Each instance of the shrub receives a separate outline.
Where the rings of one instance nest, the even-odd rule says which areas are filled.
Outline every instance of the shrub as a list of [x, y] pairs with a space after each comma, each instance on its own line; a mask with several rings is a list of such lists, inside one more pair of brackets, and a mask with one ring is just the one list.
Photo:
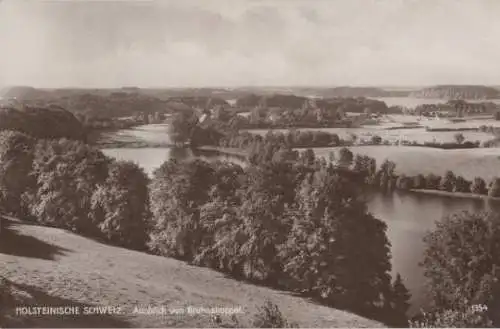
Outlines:
[[253, 326], [257, 328], [298, 328], [298, 325], [294, 323], [290, 323], [284, 316], [279, 309], [277, 305], [273, 303], [268, 299], [263, 306], [259, 307], [259, 310], [255, 317], [253, 321]]
[[459, 310], [446, 310], [423, 313], [418, 320], [414, 320], [409, 322], [410, 328], [494, 328], [493, 323], [484, 312], [477, 311], [470, 307], [465, 308], [467, 309]]

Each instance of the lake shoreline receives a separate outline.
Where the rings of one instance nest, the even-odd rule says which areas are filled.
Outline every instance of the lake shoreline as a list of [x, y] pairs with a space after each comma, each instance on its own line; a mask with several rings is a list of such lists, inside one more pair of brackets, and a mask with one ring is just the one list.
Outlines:
[[210, 146], [206, 145], [206, 146], [193, 147], [193, 149], [202, 151], [206, 151], [217, 152], [223, 154], [237, 156], [243, 157], [247, 157], [248, 153], [238, 148], [230, 148], [214, 146]]
[[137, 149], [144, 148], [171, 148], [175, 146], [173, 144], [163, 143], [138, 142], [107, 142], [105, 143], [99, 143], [93, 144], [100, 149], [105, 149], [128, 148]]
[[440, 196], [454, 198], [461, 198], [481, 200], [489, 200], [500, 201], [500, 197], [491, 197], [487, 195], [473, 194], [475, 193], [465, 192], [452, 192], [436, 190], [424, 189], [411, 189], [408, 191], [415, 193]]

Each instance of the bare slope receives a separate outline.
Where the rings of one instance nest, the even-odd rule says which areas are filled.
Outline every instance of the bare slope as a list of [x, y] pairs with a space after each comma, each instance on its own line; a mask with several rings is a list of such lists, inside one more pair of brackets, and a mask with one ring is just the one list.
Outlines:
[[186, 307], [190, 305], [197, 307], [242, 306], [244, 313], [238, 316], [244, 324], [255, 314], [255, 307], [268, 299], [279, 305], [285, 316], [303, 326], [312, 327], [381, 327], [378, 323], [346, 312], [320, 306], [289, 294], [232, 280], [217, 272], [208, 269], [190, 266], [180, 261], [146, 254], [105, 245], [59, 229], [42, 227], [14, 222], [8, 230], [3, 230], [0, 248], [0, 274], [13, 282], [16, 288], [28, 293], [36, 300], [36, 304], [55, 305], [102, 305], [121, 306], [125, 314], [121, 316], [87, 317], [30, 317], [24, 324], [49, 327], [83, 327], [87, 326], [112, 327], [138, 326], [143, 327], [193, 327], [210, 325], [207, 316], [179, 315], [160, 316], [152, 315], [132, 315], [133, 306], [141, 304], [165, 305], [169, 307]]

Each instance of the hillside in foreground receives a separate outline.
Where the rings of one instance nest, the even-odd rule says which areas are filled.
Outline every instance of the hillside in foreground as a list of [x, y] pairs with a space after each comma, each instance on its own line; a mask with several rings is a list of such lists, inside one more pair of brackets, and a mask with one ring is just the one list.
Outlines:
[[167, 308], [208, 307], [242, 307], [243, 313], [238, 316], [241, 325], [248, 323], [265, 300], [270, 300], [279, 306], [285, 317], [303, 327], [382, 327], [379, 323], [342, 311], [321, 306], [290, 294], [229, 279], [222, 274], [209, 269], [191, 266], [176, 260], [105, 245], [63, 230], [15, 222], [11, 222], [9, 230], [3, 230], [0, 242], [0, 275], [12, 282], [14, 288], [25, 300], [33, 305], [73, 306], [98, 305], [121, 306], [124, 315], [78, 316], [56, 317], [52, 316], [11, 318], [25, 327], [195, 327], [211, 325], [207, 315], [144, 315], [132, 314], [133, 307], [144, 305], [159, 306], [164, 304]]

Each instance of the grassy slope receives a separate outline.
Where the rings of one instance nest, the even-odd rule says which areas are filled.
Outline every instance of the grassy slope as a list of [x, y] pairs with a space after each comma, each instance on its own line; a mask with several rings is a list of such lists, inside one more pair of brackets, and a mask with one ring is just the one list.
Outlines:
[[243, 325], [254, 315], [256, 305], [262, 305], [266, 298], [276, 303], [287, 317], [303, 326], [312, 327], [381, 327], [376, 322], [342, 311], [320, 306], [289, 294], [232, 280], [217, 272], [204, 268], [194, 267], [178, 261], [105, 245], [59, 229], [42, 227], [14, 222], [7, 231], [3, 231], [0, 249], [0, 274], [15, 284], [16, 288], [31, 294], [39, 305], [87, 305], [92, 304], [121, 306], [127, 312], [126, 316], [74, 317], [46, 317], [25, 319], [25, 325], [51, 327], [83, 327], [87, 326], [110, 327], [136, 326], [141, 327], [193, 327], [210, 325], [206, 316], [173, 316], [130, 315], [131, 311], [136, 304], [179, 306], [242, 306], [245, 313], [239, 316]]
[[[494, 176], [500, 176], [500, 148], [486, 148], [455, 150], [444, 150], [432, 148], [406, 146], [357, 146], [350, 149], [355, 154], [363, 154], [376, 158], [378, 167], [386, 158], [396, 163], [396, 171], [407, 175], [426, 174], [432, 173], [438, 175], [443, 175], [446, 170], [451, 170], [457, 175], [461, 175], [465, 178], [470, 180], [477, 176], [481, 177], [487, 181], [491, 180]], [[330, 151], [339, 149], [337, 148], [316, 148], [314, 150], [316, 155], [328, 158]]]

